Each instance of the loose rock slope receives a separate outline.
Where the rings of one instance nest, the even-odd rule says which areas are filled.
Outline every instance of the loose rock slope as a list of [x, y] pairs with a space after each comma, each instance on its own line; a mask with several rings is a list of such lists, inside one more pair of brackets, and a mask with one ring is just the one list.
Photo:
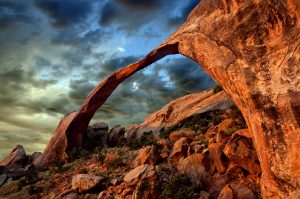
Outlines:
[[[110, 130], [104, 122], [89, 126], [84, 147], [72, 151], [67, 162], [56, 162], [54, 167], [50, 169], [37, 169], [31, 162], [32, 169], [26, 171], [24, 175], [17, 178], [8, 178], [0, 188], [0, 198], [93, 198], [97, 199], [126, 198], [149, 199], [154, 198], [169, 199], [207, 199], [211, 198], [228, 199], [261, 198], [260, 186], [261, 170], [251, 137], [241, 113], [232, 102], [228, 103], [228, 99], [224, 93], [213, 93], [211, 90], [192, 95], [204, 99], [196, 102], [187, 100], [184, 106], [199, 107], [194, 113], [171, 125], [162, 127], [155, 131], [145, 131], [128, 137], [128, 131], [118, 125]], [[156, 122], [152, 116], [164, 112], [169, 107], [173, 107], [173, 114], [182, 109], [184, 100], [190, 98], [185, 96], [168, 104], [161, 110], [148, 116], [148, 120], [157, 123], [162, 120], [159, 116]], [[227, 106], [216, 106], [217, 108], [209, 109], [205, 106], [201, 106], [207, 99], [207, 93], [210, 93], [211, 103], [231, 104]], [[144, 128], [147, 120], [140, 125]], [[5, 167], [8, 160], [1, 165]], [[15, 154], [16, 149], [11, 153]]]

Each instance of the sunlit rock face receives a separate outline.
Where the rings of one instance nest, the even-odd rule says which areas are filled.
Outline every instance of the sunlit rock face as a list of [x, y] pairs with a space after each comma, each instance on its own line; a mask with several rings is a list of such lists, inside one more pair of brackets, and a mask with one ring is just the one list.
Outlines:
[[219, 83], [242, 111], [252, 135], [260, 161], [263, 173], [261, 187], [264, 198], [283, 197], [296, 198], [300, 196], [300, 163], [298, 150], [300, 146], [300, 70], [299, 59], [300, 54], [299, 43], [299, 8], [294, 1], [229, 1], [202, 1], [193, 11], [185, 24], [174, 34], [165, 43], [179, 43], [179, 52], [196, 61], [204, 68], [213, 79]]
[[[80, 110], [70, 115], [61, 121], [52, 139], [45, 150], [42, 162], [45, 166], [52, 161], [54, 157], [63, 157], [70, 147], [80, 146], [83, 135], [88, 124], [95, 112], [106, 100], [113, 91], [122, 81], [136, 72], [163, 57], [170, 54], [180, 53], [198, 62], [209, 75], [223, 87], [225, 91], [237, 105], [242, 112], [251, 133], [261, 166], [262, 172], [262, 180], [261, 185], [263, 198], [297, 198], [300, 194], [300, 155], [297, 151], [300, 147], [300, 69], [299, 61], [300, 55], [300, 32], [299, 28], [300, 4], [297, 0], [258, 0], [254, 1], [246, 0], [242, 1], [236, 0], [231, 1], [217, 0], [203, 0], [190, 14], [186, 23], [144, 59], [117, 72], [100, 83], [89, 95]], [[51, 155], [51, 150], [57, 154]]]

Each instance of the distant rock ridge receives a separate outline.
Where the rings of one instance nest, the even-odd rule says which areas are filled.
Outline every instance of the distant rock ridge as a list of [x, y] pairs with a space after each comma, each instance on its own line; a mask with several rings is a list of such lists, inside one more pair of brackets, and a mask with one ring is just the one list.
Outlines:
[[181, 122], [187, 118], [196, 114], [199, 114], [215, 110], [223, 110], [228, 108], [233, 105], [232, 101], [224, 91], [218, 93], [214, 93], [212, 88], [201, 92], [188, 95], [179, 98], [171, 101], [160, 110], [150, 114], [147, 117], [143, 123], [139, 125], [132, 125], [127, 132], [125, 136], [134, 136], [140, 137], [143, 132], [149, 131], [158, 132], [162, 128], [171, 127]]
[[88, 96], [81, 109], [66, 116], [62, 119], [43, 154], [41, 164], [47, 168], [55, 159], [63, 159], [72, 147], [80, 147], [88, 124], [94, 114], [102, 105], [120, 83], [133, 74], [167, 55], [176, 54], [181, 54], [197, 62], [226, 92], [242, 112], [251, 133], [261, 166], [262, 172], [261, 186], [263, 198], [298, 198], [300, 194], [300, 163], [299, 159], [300, 137], [300, 48], [300, 4], [298, 0], [246, 0], [242, 1], [202, 0], [190, 14], [187, 21], [161, 45], [152, 51], [143, 59], [120, 70], [101, 82]]

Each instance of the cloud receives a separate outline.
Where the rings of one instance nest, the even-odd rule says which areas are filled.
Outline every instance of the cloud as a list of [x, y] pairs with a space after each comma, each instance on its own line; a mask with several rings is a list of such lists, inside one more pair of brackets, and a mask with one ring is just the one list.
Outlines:
[[36, 0], [35, 5], [49, 17], [53, 20], [52, 25], [57, 28], [65, 28], [69, 26], [80, 22], [86, 19], [92, 8], [92, 5], [90, 1], [80, 0], [72, 1], [74, 0]]
[[165, 0], [152, 0], [154, 1], [146, 0], [139, 1], [137, 0], [114, 0], [106, 2], [102, 8], [100, 12], [99, 24], [103, 27], [117, 27], [117, 29], [130, 34], [138, 32], [140, 30], [148, 24], [148, 25], [152, 23], [157, 20], [161, 22], [169, 18], [168, 13], [166, 10], [168, 7], [174, 5], [174, 2], [169, 2]]
[[190, 0], [185, 6], [181, 8], [180, 12], [179, 12], [180, 14], [169, 18], [167, 25], [170, 27], [176, 27], [184, 23], [186, 20], [190, 12], [198, 5], [201, 0]]
[[[0, 93], [0, 105], [1, 109], [0, 124], [0, 160], [4, 150], [6, 153], [16, 144], [23, 144], [30, 152], [42, 150], [63, 115], [80, 108], [81, 104], [88, 94], [100, 81], [120, 68], [137, 61], [151, 49], [162, 41], [182, 23], [192, 5], [191, 1], [143, 0], [109, 0], [105, 1], [87, 0], [38, 0], [22, 1], [0, 0]], [[177, 97], [209, 87], [212, 81], [202, 72], [198, 66], [182, 57], [169, 57], [137, 73], [123, 82], [95, 115], [94, 121], [106, 121], [111, 126], [115, 124], [121, 124], [126, 126], [143, 121], [146, 115], [161, 108], [164, 104]], [[178, 17], [172, 26], [168, 26], [169, 20]]]
[[127, 8], [141, 9], [145, 10], [158, 9], [162, 7], [167, 1], [165, 0], [115, 0], [116, 2], [120, 4], [129, 7]]
[[0, 1], [0, 25], [2, 29], [5, 28], [5, 29], [10, 28], [14, 25], [22, 23], [32, 24], [37, 20], [31, 15], [30, 14], [30, 3], [21, 1], [15, 1], [4, 0]]

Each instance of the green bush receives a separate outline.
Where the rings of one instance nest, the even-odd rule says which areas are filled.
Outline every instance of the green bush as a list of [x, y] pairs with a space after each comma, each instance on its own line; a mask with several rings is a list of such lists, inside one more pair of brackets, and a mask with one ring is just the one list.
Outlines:
[[33, 184], [37, 182], [38, 180], [38, 172], [35, 166], [33, 165], [29, 167], [28, 170], [25, 175], [25, 183], [28, 184]]
[[165, 132], [165, 128], [161, 128], [159, 132], [159, 137], [163, 139], [167, 139], [169, 136], [169, 134], [166, 130]]
[[43, 192], [43, 188], [35, 185], [30, 185], [30, 186], [28, 190], [28, 194], [30, 195], [39, 194], [37, 193], [42, 193]]
[[222, 91], [224, 89], [218, 85], [213, 88], [213, 93], [218, 93]]
[[161, 167], [158, 171], [158, 178], [159, 182], [158, 183], [157, 188], [160, 193], [159, 199], [190, 199], [194, 198], [195, 190], [189, 178], [184, 174], [180, 174], [176, 173], [176, 169], [172, 168]]
[[88, 174], [88, 170], [89, 172], [88, 168], [84, 167], [80, 169], [79, 172], [81, 174]]
[[150, 132], [144, 132], [140, 139], [128, 139], [126, 142], [126, 147], [127, 145], [130, 149], [135, 150], [140, 149], [146, 146], [153, 145], [157, 144], [156, 143], [155, 138], [152, 131], [148, 131]]
[[142, 181], [142, 182], [138, 189], [138, 192], [143, 192], [147, 190], [149, 190], [150, 186], [148, 182], [146, 181]]
[[109, 169], [116, 169], [124, 167], [128, 166], [127, 165], [126, 161], [123, 160], [123, 158], [119, 158], [121, 157], [114, 159], [109, 162], [108, 165]]
[[170, 199], [168, 198], [177, 199], [190, 199], [194, 198], [195, 191], [189, 178], [184, 174], [178, 174], [174, 175], [171, 175], [169, 179], [166, 184], [163, 185], [163, 190], [159, 198], [162, 199]]

